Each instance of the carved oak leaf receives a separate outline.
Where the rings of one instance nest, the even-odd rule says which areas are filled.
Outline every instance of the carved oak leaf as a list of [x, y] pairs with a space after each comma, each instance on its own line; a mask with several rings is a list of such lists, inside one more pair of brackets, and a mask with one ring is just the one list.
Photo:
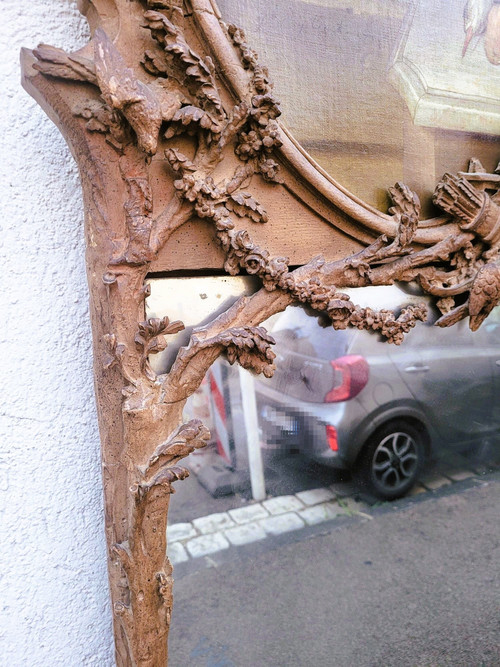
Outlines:
[[139, 147], [150, 155], [156, 152], [158, 143], [159, 131], [163, 120], [160, 103], [150, 88], [136, 77], [132, 69], [127, 67], [122, 57], [104, 31], [100, 28], [95, 31], [94, 40], [95, 65], [98, 84], [103, 98], [111, 108], [119, 110], [128, 121], [136, 134]]
[[33, 67], [45, 75], [53, 77], [86, 82], [97, 85], [97, 80], [94, 63], [90, 60], [77, 54], [70, 55], [63, 50], [59, 48], [44, 44], [40, 44], [33, 52], [39, 62], [35, 63]]
[[200, 420], [191, 420], [189, 423], [183, 424], [168, 438], [166, 442], [158, 446], [150, 458], [147, 465], [144, 470], [144, 475], [154, 474], [161, 467], [170, 466], [174, 465], [181, 459], [186, 457], [196, 449], [200, 449], [206, 446], [210, 436], [209, 430], [204, 426]]
[[174, 171], [183, 173], [184, 172], [193, 172], [197, 169], [193, 162], [177, 149], [173, 148], [165, 150], [165, 156], [170, 165]]
[[253, 175], [255, 170], [254, 166], [250, 164], [246, 164], [246, 165], [238, 167], [235, 171], [233, 176], [229, 182], [225, 185], [225, 191], [227, 194], [231, 194], [237, 190], [243, 183]]
[[[199, 128], [207, 130], [213, 134], [219, 134], [222, 130], [222, 125], [211, 117], [209, 113], [198, 107], [192, 105], [188, 105], [177, 110], [173, 116], [170, 124], [165, 134], [165, 138], [169, 139], [177, 135], [187, 132], [195, 131]], [[197, 128], [190, 128], [193, 124]]]
[[225, 207], [240, 217], [248, 217], [255, 222], [259, 222], [264, 223], [268, 221], [268, 215], [264, 208], [252, 197], [250, 193], [244, 192], [230, 195]]
[[182, 27], [175, 24], [171, 21], [161, 12], [150, 10], [152, 11], [145, 11], [144, 18], [146, 22], [145, 27], [150, 30], [154, 39], [164, 48], [170, 44], [177, 42], [182, 43], [189, 49], [184, 39]]
[[472, 331], [476, 331], [493, 309], [500, 301], [500, 261], [496, 261], [487, 264], [479, 270], [471, 288], [469, 299], [469, 311], [470, 319], [469, 326]]
[[161, 77], [168, 77], [168, 65], [164, 59], [163, 55], [159, 55], [155, 52], [150, 50], [145, 51], [143, 60], [141, 62], [143, 66], [146, 71], [154, 76]]

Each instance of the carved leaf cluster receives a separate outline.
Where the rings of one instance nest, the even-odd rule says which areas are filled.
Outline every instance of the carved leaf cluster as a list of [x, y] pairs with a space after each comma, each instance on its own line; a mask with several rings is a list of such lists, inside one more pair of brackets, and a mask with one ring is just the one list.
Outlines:
[[398, 229], [394, 244], [401, 249], [408, 248], [413, 240], [419, 222], [421, 207], [418, 196], [412, 190], [402, 183], [398, 182], [395, 186], [388, 190], [394, 204], [389, 209], [389, 213], [393, 215], [398, 223]]
[[210, 437], [210, 431], [198, 420], [193, 420], [180, 426], [175, 433], [171, 435], [167, 441], [158, 446], [150, 458], [147, 465], [144, 470], [144, 475], [146, 476], [166, 466], [176, 465], [180, 460], [186, 457], [195, 450], [205, 447]]
[[186, 157], [182, 152], [174, 148], [165, 150], [165, 156], [170, 165], [175, 172], [179, 172], [183, 174], [187, 172], [192, 172], [196, 171], [196, 167], [193, 162]]
[[267, 213], [263, 207], [254, 199], [250, 193], [244, 192], [238, 192], [240, 193], [230, 195], [227, 200], [226, 204], [226, 208], [240, 217], [249, 217], [254, 222], [267, 222], [269, 218]]
[[131, 138], [128, 126], [124, 121], [123, 117], [115, 110], [110, 108], [107, 104], [98, 100], [87, 100], [86, 102], [75, 105], [73, 111], [76, 116], [86, 119], [86, 131], [99, 133], [105, 135], [108, 143], [119, 152], [122, 152], [124, 145], [130, 142]]
[[173, 183], [178, 195], [183, 199], [195, 204], [195, 211], [199, 218], [210, 218], [219, 232], [226, 232], [234, 228], [234, 224], [229, 217], [232, 212], [240, 218], [248, 218], [251, 222], [266, 223], [269, 218], [267, 212], [250, 193], [238, 190], [243, 182], [254, 171], [244, 167], [237, 169], [232, 179], [227, 183], [216, 184], [211, 176], [197, 177], [193, 172], [197, 171], [196, 165], [177, 149], [168, 149], [165, 154], [173, 170], [182, 176]]
[[[225, 115], [215, 79], [215, 73], [213, 64], [209, 56], [204, 59], [191, 49], [185, 40], [182, 28], [170, 21], [164, 14], [153, 11], [147, 11], [144, 16], [146, 23], [146, 27], [150, 30], [153, 37], [162, 47], [165, 55], [162, 60], [154, 52], [146, 51], [144, 65], [150, 72], [160, 76], [172, 73], [177, 79], [181, 79], [184, 86], [200, 108], [207, 113], [213, 126], [217, 126], [224, 120]], [[194, 122], [200, 122], [201, 117], [195, 120], [194, 115], [190, 121], [186, 115], [184, 125]], [[208, 123], [208, 119], [203, 122]]]
[[271, 377], [275, 369], [274, 360], [276, 356], [271, 347], [276, 342], [267, 332], [265, 328], [245, 326], [246, 327], [231, 328], [221, 333], [211, 341], [211, 345], [222, 345], [226, 350], [226, 355], [230, 364], [234, 364], [237, 361], [243, 368], [254, 371], [258, 374], [262, 373], [267, 377]]
[[200, 129], [208, 131], [214, 135], [220, 134], [222, 127], [221, 123], [215, 121], [209, 113], [193, 105], [189, 105], [183, 107], [176, 111], [165, 133], [165, 138], [169, 139], [177, 135], [186, 134], [196, 134]]
[[179, 321], [170, 322], [167, 316], [162, 318], [151, 318], [139, 324], [139, 329], [134, 338], [136, 346], [141, 351], [141, 367], [147, 378], [152, 381], [156, 381], [156, 375], [152, 369], [148, 361], [148, 356], [165, 350], [167, 346], [165, 335], [175, 334], [184, 329], [184, 324]]
[[401, 313], [396, 317], [393, 311], [384, 309], [380, 311], [374, 311], [370, 308], [364, 308], [356, 307], [349, 317], [347, 322], [343, 321], [341, 327], [334, 321], [334, 328], [345, 328], [345, 326], [350, 325], [362, 330], [366, 329], [376, 331], [386, 338], [389, 343], [399, 345], [403, 342], [404, 336], [407, 333], [415, 326], [418, 321], [424, 322], [427, 318], [427, 307], [423, 304], [412, 305], [402, 309]]

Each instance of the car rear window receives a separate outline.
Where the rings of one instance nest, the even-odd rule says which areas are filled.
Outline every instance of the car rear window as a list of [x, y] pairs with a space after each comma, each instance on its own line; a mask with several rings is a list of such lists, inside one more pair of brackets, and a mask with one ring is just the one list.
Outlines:
[[291, 306], [276, 320], [271, 330], [278, 346], [285, 345], [292, 350], [307, 356], [331, 360], [346, 354], [356, 334], [356, 330], [334, 330], [328, 319], [321, 315], [310, 313], [302, 307]]

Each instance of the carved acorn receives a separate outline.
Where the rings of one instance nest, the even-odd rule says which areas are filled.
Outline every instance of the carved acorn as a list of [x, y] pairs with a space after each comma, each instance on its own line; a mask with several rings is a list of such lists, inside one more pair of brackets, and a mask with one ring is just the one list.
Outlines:
[[488, 263], [479, 270], [470, 291], [469, 301], [470, 329], [475, 332], [487, 317], [495, 306], [500, 302], [500, 260]]

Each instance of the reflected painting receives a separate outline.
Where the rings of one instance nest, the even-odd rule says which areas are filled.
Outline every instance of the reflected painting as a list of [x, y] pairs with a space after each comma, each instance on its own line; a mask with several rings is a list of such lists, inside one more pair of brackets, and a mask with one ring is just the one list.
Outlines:
[[219, 5], [225, 20], [244, 27], [250, 42], [273, 74], [275, 89], [283, 109], [282, 121], [317, 163], [354, 194], [381, 209], [387, 208], [386, 187], [400, 179], [416, 190], [423, 201], [424, 213], [430, 217], [434, 213], [429, 197], [444, 171], [465, 170], [471, 156], [477, 157], [491, 173], [497, 165], [496, 147], [500, 128], [500, 69], [497, 65], [500, 34], [500, 5], [490, 0], [274, 0], [220, 0]]

